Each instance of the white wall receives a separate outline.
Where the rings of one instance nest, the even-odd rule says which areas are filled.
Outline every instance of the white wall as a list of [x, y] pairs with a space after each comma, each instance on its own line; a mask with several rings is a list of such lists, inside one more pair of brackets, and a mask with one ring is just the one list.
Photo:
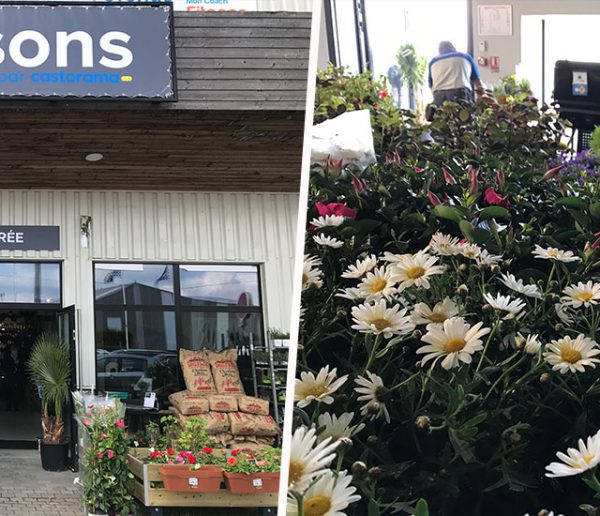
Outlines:
[[[298, 195], [267, 193], [208, 193], [97, 191], [0, 190], [0, 225], [58, 225], [61, 229], [61, 250], [54, 252], [0, 251], [0, 260], [23, 259], [63, 260], [63, 306], [75, 305], [79, 312], [79, 344], [82, 382], [84, 387], [92, 386], [95, 360], [92, 261], [97, 260], [132, 261], [244, 262], [262, 264], [263, 280], [263, 295], [266, 312], [265, 326], [289, 331], [292, 288], [295, 231], [298, 206]], [[79, 215], [90, 215], [92, 219], [90, 248], [81, 248], [79, 224]]]
[[281, 11], [304, 12], [312, 12], [314, 0], [257, 0], [257, 10], [262, 11]]
[[[491, 73], [489, 67], [481, 68], [482, 78], [486, 83], [498, 82], [501, 77], [515, 73], [517, 65], [521, 62], [521, 15], [571, 14], [600, 14], [600, 1], [594, 0], [521, 0], [509, 2], [504, 2], [496, 0], [472, 0], [473, 41], [474, 57], [482, 55], [487, 56], [500, 56], [500, 68], [499, 73]], [[478, 6], [486, 4], [505, 5], [512, 5], [512, 36], [479, 36], [477, 20], [478, 12]], [[559, 32], [552, 34], [547, 34], [547, 38], [577, 40], [581, 46], [590, 45], [597, 45], [594, 34], [585, 32], [576, 34]], [[479, 41], [486, 41], [488, 45], [488, 52], [479, 52]], [[526, 76], [527, 70], [521, 70], [521, 75]]]

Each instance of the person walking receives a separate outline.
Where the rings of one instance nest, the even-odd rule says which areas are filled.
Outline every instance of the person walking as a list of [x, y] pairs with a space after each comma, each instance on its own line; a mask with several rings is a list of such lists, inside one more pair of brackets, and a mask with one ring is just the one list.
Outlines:
[[458, 52], [450, 41], [440, 41], [439, 46], [439, 55], [430, 60], [428, 67], [428, 82], [433, 94], [435, 104], [439, 106], [446, 100], [453, 101], [461, 100], [470, 102], [474, 100], [473, 89], [480, 96], [483, 92], [484, 88], [477, 65], [471, 56], [466, 53]]

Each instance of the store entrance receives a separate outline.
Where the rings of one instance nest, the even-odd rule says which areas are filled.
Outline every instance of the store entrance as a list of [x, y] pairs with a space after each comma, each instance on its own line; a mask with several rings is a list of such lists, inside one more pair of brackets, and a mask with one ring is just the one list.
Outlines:
[[59, 333], [57, 310], [0, 310], [0, 448], [37, 448], [37, 439], [41, 435], [40, 412], [40, 402], [37, 390], [30, 382], [26, 365], [37, 337], [44, 332]]

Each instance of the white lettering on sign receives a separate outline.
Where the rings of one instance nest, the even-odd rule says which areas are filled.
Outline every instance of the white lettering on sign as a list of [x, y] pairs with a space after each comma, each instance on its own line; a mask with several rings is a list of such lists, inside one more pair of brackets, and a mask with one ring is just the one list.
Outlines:
[[[11, 60], [16, 64], [25, 68], [34, 68], [45, 64], [50, 55], [51, 49], [49, 40], [39, 32], [31, 30], [23, 30], [12, 37], [8, 47], [8, 53]], [[69, 66], [68, 57], [69, 46], [73, 43], [78, 43], [80, 47], [81, 66], [85, 68], [92, 68], [94, 64], [94, 47], [92, 35], [84, 31], [77, 31], [70, 33], [63, 31], [57, 31], [55, 36], [56, 56], [56, 67], [65, 68]], [[99, 60], [99, 64], [108, 68], [115, 69], [125, 68], [133, 63], [134, 56], [130, 49], [117, 43], [119, 42], [127, 44], [131, 38], [129, 34], [119, 31], [109, 31], [100, 37], [99, 43], [100, 47], [105, 53]], [[23, 54], [22, 46], [27, 42], [33, 42], [36, 48], [35, 55], [28, 57]], [[6, 52], [0, 48], [0, 64], [6, 60]], [[0, 33], [0, 42], [4, 36]]]
[[16, 232], [12, 230], [7, 231], [9, 232], [0, 232], [0, 242], [9, 243], [24, 243], [24, 234], [21, 232]]

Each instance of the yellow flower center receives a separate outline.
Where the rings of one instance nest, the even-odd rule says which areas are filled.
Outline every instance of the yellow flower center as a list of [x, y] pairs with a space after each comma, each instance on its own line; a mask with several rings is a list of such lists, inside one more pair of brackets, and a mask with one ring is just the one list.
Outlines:
[[423, 276], [425, 272], [424, 268], [420, 266], [414, 266], [409, 268], [406, 272], [406, 276], [410, 279], [415, 279], [419, 278]]
[[593, 294], [589, 292], [583, 292], [576, 296], [577, 298], [578, 299], [583, 301], [586, 302], [592, 299], [593, 298]]
[[461, 351], [464, 347], [466, 343], [465, 339], [459, 338], [451, 338], [446, 342], [444, 347], [445, 351], [449, 353]]
[[369, 321], [369, 324], [375, 326], [378, 331], [382, 331], [386, 328], [390, 327], [390, 325], [389, 321], [385, 319], [379, 318], [380, 319], [376, 319]]
[[302, 278], [302, 285], [304, 286], [308, 283], [309, 277], [307, 273], [303, 273]]
[[371, 291], [375, 293], [376, 293], [380, 292], [386, 288], [387, 284], [387, 280], [383, 279], [377, 279], [372, 282], [371, 287]]
[[291, 486], [295, 485], [302, 477], [304, 473], [305, 468], [303, 463], [293, 460], [289, 463], [289, 472], [288, 485]]
[[305, 516], [322, 516], [326, 514], [331, 508], [331, 501], [329, 497], [323, 496], [314, 496], [304, 501], [303, 507]]
[[431, 313], [427, 318], [434, 323], [440, 323], [444, 322], [447, 318], [447, 314], [436, 312]]
[[321, 384], [315, 384], [307, 386], [303, 389], [299, 389], [301, 394], [304, 397], [313, 396], [318, 398], [320, 396], [330, 391], [329, 390], [328, 386]]
[[589, 454], [581, 456], [583, 460], [588, 466], [592, 460], [593, 460], [594, 456], [593, 454]]
[[570, 348], [561, 351], [561, 357], [564, 362], [567, 362], [573, 364], [578, 362], [582, 357], [581, 353], [577, 350], [572, 348]]
[[552, 251], [548, 251], [548, 256], [553, 257], [554, 257], [554, 258], [558, 256], [558, 252], [556, 251], [550, 250]]

